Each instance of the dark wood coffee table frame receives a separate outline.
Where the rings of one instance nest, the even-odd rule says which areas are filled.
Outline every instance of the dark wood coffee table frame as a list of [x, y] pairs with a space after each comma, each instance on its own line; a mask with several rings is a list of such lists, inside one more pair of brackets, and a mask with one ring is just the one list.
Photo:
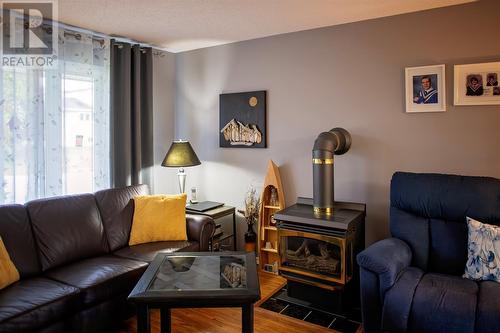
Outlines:
[[[160, 309], [161, 333], [171, 332], [171, 308], [178, 308], [234, 307], [242, 307], [242, 333], [253, 333], [254, 315], [253, 304], [260, 299], [260, 290], [254, 253], [236, 252], [223, 252], [219, 253], [207, 252], [181, 252], [177, 253], [162, 253], [158, 254], [142, 276], [128, 298], [129, 301], [134, 302], [137, 306], [137, 333], [150, 333], [149, 309]], [[154, 279], [160, 266], [167, 256], [221, 256], [242, 255], [246, 256], [247, 284], [247, 288], [224, 289], [208, 290], [184, 290], [180, 291], [172, 290], [148, 290], [149, 286]]]

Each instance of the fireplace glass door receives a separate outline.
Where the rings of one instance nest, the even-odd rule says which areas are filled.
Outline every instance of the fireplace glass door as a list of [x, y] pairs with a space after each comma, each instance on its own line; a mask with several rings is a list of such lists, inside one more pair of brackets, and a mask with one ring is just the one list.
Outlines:
[[345, 263], [344, 256], [344, 239], [317, 234], [280, 229], [279, 233], [280, 237], [280, 270], [288, 271], [293, 273], [335, 282], [345, 283], [344, 276], [344, 267]]

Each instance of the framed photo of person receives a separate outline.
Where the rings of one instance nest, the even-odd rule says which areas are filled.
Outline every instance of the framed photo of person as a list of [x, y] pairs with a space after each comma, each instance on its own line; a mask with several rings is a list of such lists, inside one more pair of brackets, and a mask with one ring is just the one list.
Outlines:
[[461, 65], [454, 65], [454, 105], [500, 105], [500, 86], [499, 82], [500, 78], [500, 62], [493, 62], [489, 63], [485, 63]]
[[406, 113], [412, 113], [435, 112], [442, 112], [446, 111], [445, 71], [445, 64], [441, 65], [437, 65], [416, 67], [409, 67], [405, 69], [406, 104]]

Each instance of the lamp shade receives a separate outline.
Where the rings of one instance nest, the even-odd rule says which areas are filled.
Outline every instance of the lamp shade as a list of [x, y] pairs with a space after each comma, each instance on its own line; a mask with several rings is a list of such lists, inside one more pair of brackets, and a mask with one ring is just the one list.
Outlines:
[[189, 142], [179, 140], [181, 141], [174, 141], [170, 147], [161, 165], [165, 167], [186, 167], [200, 165], [201, 163]]

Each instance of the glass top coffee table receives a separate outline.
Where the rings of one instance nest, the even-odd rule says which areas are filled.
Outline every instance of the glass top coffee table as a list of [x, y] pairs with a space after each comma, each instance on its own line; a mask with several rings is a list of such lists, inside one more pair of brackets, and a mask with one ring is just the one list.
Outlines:
[[161, 324], [161, 332], [171, 332], [170, 309], [175, 308], [228, 307], [242, 307], [242, 333], [248, 333], [253, 332], [253, 304], [261, 297], [254, 253], [234, 252], [180, 252], [176, 253], [159, 253], [147, 269], [127, 299], [137, 304], [137, 329], [139, 333], [149, 333], [150, 329], [149, 320], [149, 309], [160, 308]]

